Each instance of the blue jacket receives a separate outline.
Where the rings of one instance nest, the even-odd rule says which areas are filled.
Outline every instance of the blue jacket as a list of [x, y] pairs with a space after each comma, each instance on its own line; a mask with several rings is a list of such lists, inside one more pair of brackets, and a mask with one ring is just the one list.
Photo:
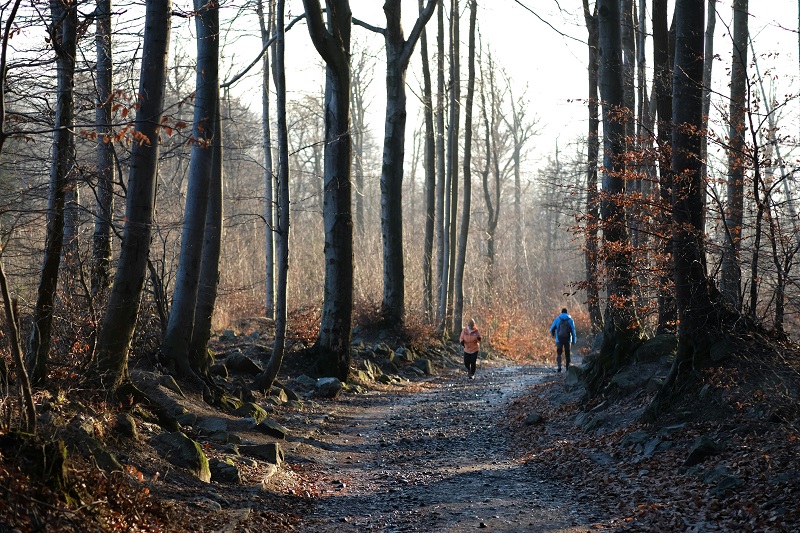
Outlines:
[[[570, 326], [571, 332], [571, 337], [570, 341], [573, 343], [577, 342], [577, 337], [574, 322], [571, 316], [567, 313], [562, 313], [556, 317], [549, 329], [551, 335], [555, 337], [557, 336], [558, 327], [560, 322], [563, 320], [567, 320]], [[560, 341], [556, 337], [556, 342]]]

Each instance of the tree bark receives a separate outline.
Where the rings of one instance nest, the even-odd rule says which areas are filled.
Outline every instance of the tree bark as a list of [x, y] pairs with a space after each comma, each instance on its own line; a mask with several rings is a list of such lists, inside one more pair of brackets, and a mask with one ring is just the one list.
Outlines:
[[603, 105], [604, 165], [603, 187], [605, 195], [600, 205], [603, 222], [603, 242], [608, 279], [603, 344], [601, 348], [601, 364], [611, 369], [618, 368], [629, 361], [633, 344], [638, 341], [640, 330], [633, 302], [633, 265], [629, 263], [630, 241], [626, 226], [625, 193], [626, 164], [625, 160], [626, 148], [625, 125], [618, 115], [618, 110], [624, 107], [624, 85], [621, 56], [622, 50], [619, 2], [615, 0], [599, 0], [598, 5], [599, 52], [601, 64], [600, 90]]
[[[426, 28], [422, 30], [420, 39], [423, 77], [423, 98], [425, 129], [424, 160], [425, 182], [425, 229], [423, 251], [423, 306], [426, 318], [431, 321], [434, 312], [433, 285], [433, 246], [435, 222], [436, 190], [436, 161], [435, 142], [436, 142], [433, 111], [432, 87]], [[423, 0], [419, 0], [419, 11], [423, 12]]]
[[381, 222], [383, 246], [384, 280], [383, 300], [381, 306], [382, 318], [386, 327], [401, 325], [404, 319], [405, 303], [402, 233], [402, 187], [405, 149], [406, 109], [405, 76], [409, 61], [424, 26], [432, 16], [437, 0], [429, 0], [427, 6], [417, 20], [408, 39], [404, 38], [401, 22], [401, 0], [386, 0], [383, 6], [387, 24], [384, 33], [387, 60], [386, 83], [386, 94], [387, 98], [381, 182]]
[[92, 294], [96, 294], [108, 288], [111, 279], [112, 229], [112, 220], [114, 204], [113, 187], [116, 180], [112, 139], [112, 98], [113, 76], [112, 45], [111, 0], [98, 0], [96, 10], [96, 42], [97, 64], [96, 68], [97, 106], [95, 111], [97, 140], [97, 199], [94, 216], [92, 275]]
[[470, 221], [471, 199], [472, 132], [472, 119], [475, 79], [475, 42], [477, 7], [477, 0], [471, 0], [469, 5], [470, 11], [468, 45], [468, 72], [467, 91], [464, 110], [465, 118], [464, 156], [463, 161], [464, 186], [461, 225], [459, 235], [455, 274], [455, 298], [453, 314], [453, 332], [460, 332], [462, 328], [462, 322], [464, 303], [464, 295], [463, 284]]
[[52, 23], [49, 29], [51, 42], [56, 53], [57, 89], [53, 143], [54, 150], [50, 173], [45, 249], [44, 256], [27, 356], [31, 379], [34, 384], [42, 384], [47, 376], [47, 364], [51, 341], [55, 294], [57, 289], [64, 237], [66, 196], [75, 162], [75, 152], [73, 126], [74, 112], [74, 81], [77, 38], [77, 2], [68, 4], [57, 0], [50, 0]]
[[96, 354], [92, 371], [107, 388], [114, 389], [127, 378], [127, 353], [133, 335], [146, 273], [152, 229], [159, 149], [158, 136], [163, 110], [171, 20], [171, 0], [153, 0], [147, 2], [140, 78], [138, 94], [140, 106], [136, 115], [135, 136], [142, 141], [133, 143], [126, 199], [125, 222], [119, 260], [104, 319], [98, 335]]
[[588, 69], [589, 93], [588, 105], [589, 117], [589, 124], [587, 156], [587, 197], [586, 248], [585, 255], [587, 290], [587, 302], [592, 333], [596, 334], [603, 330], [603, 320], [599, 292], [598, 263], [598, 233], [600, 221], [599, 212], [599, 198], [597, 189], [599, 150], [599, 132], [598, 57], [599, 41], [596, 3], [593, 14], [589, 9], [588, 0], [583, 0], [583, 11], [588, 33], [589, 63]]
[[[265, 207], [264, 211], [265, 223], [265, 317], [271, 319], [274, 315], [275, 289], [274, 214], [275, 210], [273, 197], [274, 183], [270, 113], [270, 74], [269, 53], [265, 50], [262, 61], [262, 128], [265, 175]], [[262, 47], [267, 47], [271, 37], [270, 33], [273, 26], [274, 10], [274, 0], [268, 0], [269, 4], [267, 16], [265, 20], [263, 0], [258, 0], [256, 7], [259, 21]]]
[[161, 346], [161, 352], [165, 366], [179, 377], [196, 382], [198, 368], [192, 368], [189, 356], [189, 350], [193, 333], [205, 233], [213, 155], [212, 149], [219, 90], [218, 66], [219, 62], [219, 5], [201, 0], [193, 0], [196, 9], [197, 53], [197, 67], [196, 90], [193, 125], [193, 140], [182, 229], [180, 257], [176, 278], [171, 310], [165, 336]]
[[328, 27], [324, 24], [320, 0], [302, 0], [306, 11], [309, 32], [314, 46], [326, 64], [325, 109], [324, 203], [325, 263], [324, 301], [320, 329], [314, 349], [318, 356], [318, 370], [324, 374], [334, 376], [345, 382], [349, 373], [353, 298], [353, 229], [351, 205], [351, 163], [352, 151], [349, 127], [350, 71], [349, 65], [351, 24], [352, 16], [348, 0], [327, 0]]
[[277, 376], [281, 368], [285, 351], [285, 340], [287, 321], [287, 285], [289, 262], [289, 229], [290, 225], [289, 170], [289, 162], [288, 135], [286, 113], [285, 50], [285, 0], [277, 0], [276, 39], [273, 59], [276, 96], [278, 162], [277, 167], [278, 193], [277, 198], [276, 237], [276, 259], [277, 273], [275, 320], [275, 336], [272, 354], [262, 374], [257, 380], [257, 386], [263, 390], [269, 390]]
[[444, 117], [446, 108], [445, 95], [445, 73], [444, 24], [444, 0], [440, 0], [437, 12], [437, 103], [435, 116], [436, 122], [436, 154], [437, 170], [435, 219], [437, 246], [437, 259], [436, 272], [437, 282], [435, 287], [436, 307], [436, 321], [441, 324], [444, 320], [444, 315], [441, 309], [441, 299], [442, 289], [446, 290], [446, 280], [443, 276], [445, 271], [447, 258], [446, 220], [449, 215], [445, 215], [446, 166], [444, 133], [445, 127]]
[[745, 117], [747, 102], [747, 96], [748, 0], [734, 0], [733, 4], [732, 61], [730, 84], [729, 131], [727, 197], [724, 220], [725, 236], [720, 275], [720, 291], [730, 305], [740, 311], [742, 304], [740, 255], [743, 219], [745, 169], [749, 160], [745, 152]]

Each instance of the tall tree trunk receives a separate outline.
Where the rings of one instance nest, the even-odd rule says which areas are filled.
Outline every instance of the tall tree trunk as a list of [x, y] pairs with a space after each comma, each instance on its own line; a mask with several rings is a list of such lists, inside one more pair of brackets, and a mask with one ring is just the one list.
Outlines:
[[703, 35], [704, 3], [696, 0], [677, 0], [676, 5], [676, 37], [673, 100], [672, 166], [674, 177], [672, 197], [675, 270], [675, 287], [679, 320], [678, 324], [679, 348], [674, 369], [691, 360], [697, 351], [703, 351], [702, 343], [706, 335], [700, 332], [709, 326], [709, 319], [714, 315], [706, 269], [706, 261], [703, 243], [704, 223], [703, 196], [706, 189], [701, 174], [699, 153], [701, 149], [702, 123]]
[[223, 228], [223, 193], [224, 181], [223, 144], [220, 107], [218, 100], [216, 108], [215, 130], [212, 142], [212, 163], [204, 235], [204, 239], [194, 323], [189, 355], [191, 367], [207, 379], [211, 360], [208, 354], [208, 344], [211, 333], [212, 318], [215, 307], [220, 274], [219, 269]]
[[470, 11], [468, 45], [468, 74], [467, 91], [465, 103], [465, 130], [463, 167], [464, 179], [464, 185], [461, 226], [459, 234], [455, 276], [455, 301], [453, 315], [453, 332], [461, 332], [464, 303], [463, 282], [466, 259], [471, 207], [472, 122], [475, 79], [475, 42], [477, 7], [477, 0], [471, 0], [469, 5]]
[[92, 371], [107, 388], [114, 389], [127, 378], [127, 357], [136, 322], [146, 273], [152, 229], [159, 149], [158, 133], [163, 111], [172, 9], [170, 0], [151, 0], [146, 4], [145, 28], [138, 95], [139, 107], [136, 114], [135, 132], [144, 142], [133, 143], [126, 199], [125, 221], [119, 260], [104, 319], [98, 335], [96, 354]]
[[458, 207], [458, 167], [460, 112], [460, 14], [458, 0], [451, 0], [450, 17], [450, 75], [449, 82], [450, 86], [447, 158], [447, 184], [450, 188], [444, 192], [449, 195], [449, 202], [446, 206], [447, 226], [447, 250], [448, 254], [447, 267], [443, 275], [443, 282], [446, 286], [447, 290], [443, 292], [440, 304], [440, 312], [444, 319], [440, 329], [451, 336], [457, 336], [458, 332], [453, 330], [452, 317], [456, 255], [456, 226]]
[[445, 212], [446, 169], [444, 132], [445, 128], [445, 121], [444, 117], [446, 108], [445, 97], [445, 73], [444, 24], [444, 0], [440, 0], [437, 12], [437, 103], [435, 115], [436, 123], [436, 153], [437, 171], [435, 217], [437, 248], [437, 257], [436, 274], [437, 280], [435, 293], [437, 301], [436, 321], [441, 324], [444, 320], [444, 313], [441, 306], [442, 290], [446, 290], [446, 279], [443, 275], [446, 267], [445, 263], [448, 257], [446, 247], [447, 243], [446, 234], [446, 221], [449, 216], [449, 211]]
[[[490, 114], [487, 99], [487, 93], [494, 99], [497, 92], [494, 85], [494, 67], [492, 61], [491, 52], [488, 56], [489, 65], [486, 72], [481, 72], [482, 82], [480, 86], [481, 106], [484, 124], [485, 163], [481, 172], [484, 198], [487, 213], [486, 232], [486, 270], [485, 285], [488, 301], [492, 303], [494, 295], [495, 236], [499, 218], [500, 206], [500, 196], [501, 190], [499, 178], [499, 173], [492, 174], [492, 156], [497, 154], [493, 145], [494, 111]], [[490, 185], [490, 175], [494, 176], [493, 189]]]
[[[720, 291], [730, 305], [740, 311], [742, 303], [740, 255], [742, 234], [745, 169], [748, 163], [748, 159], [745, 153], [745, 117], [747, 102], [747, 96], [748, 0], [734, 0], [733, 5], [732, 60], [730, 90], [728, 163], [727, 196], [724, 220], [725, 235], [720, 276]], [[755, 187], [757, 193], [758, 183]]]
[[281, 368], [285, 351], [285, 340], [287, 321], [287, 287], [289, 260], [289, 233], [290, 219], [288, 134], [286, 115], [285, 48], [285, 0], [277, 0], [276, 37], [273, 60], [276, 97], [278, 162], [277, 167], [278, 193], [277, 197], [276, 238], [277, 283], [276, 287], [275, 336], [272, 354], [261, 376], [256, 380], [258, 388], [269, 391]]
[[603, 241], [608, 276], [607, 299], [604, 322], [604, 334], [600, 364], [611, 369], [618, 368], [628, 362], [633, 344], [637, 342], [640, 334], [640, 326], [636, 317], [633, 300], [633, 265], [629, 263], [630, 242], [626, 224], [625, 199], [626, 155], [625, 123], [618, 117], [617, 110], [624, 106], [624, 84], [622, 63], [621, 20], [618, 0], [599, 0], [598, 5], [598, 20], [600, 55], [600, 87], [603, 109], [604, 153], [604, 175], [603, 180], [605, 197], [601, 202], [601, 214], [603, 221]]
[[352, 77], [351, 116], [351, 131], [353, 146], [353, 176], [355, 188], [354, 194], [355, 206], [355, 226], [358, 237], [363, 237], [365, 233], [365, 211], [364, 148], [364, 132], [366, 128], [365, 114], [366, 115], [365, 96], [369, 83], [364, 79], [367, 69], [366, 61], [367, 53], [363, 51], [358, 62], [353, 67]]
[[96, 119], [97, 147], [97, 199], [94, 216], [93, 253], [91, 287], [93, 295], [108, 288], [111, 279], [110, 275], [112, 244], [112, 221], [114, 201], [113, 190], [115, 179], [114, 153], [111, 141], [112, 134], [112, 98], [113, 76], [112, 47], [111, 0], [97, 0], [96, 15], [96, 42], [97, 64], [96, 70], [97, 104], [95, 115]]
[[[710, 110], [712, 74], [714, 59], [714, 34], [716, 23], [716, 0], [708, 0], [708, 4], [707, 23], [705, 37], [705, 57], [703, 79], [703, 129], [707, 132]], [[702, 173], [703, 177], [707, 182], [707, 155], [708, 135], [703, 135], [701, 146], [702, 154]]]
[[405, 305], [405, 282], [403, 265], [402, 220], [402, 186], [405, 150], [406, 110], [405, 76], [409, 61], [424, 26], [432, 16], [437, 0], [429, 0], [425, 9], [417, 20], [409, 38], [405, 39], [401, 23], [401, 0], [386, 0], [384, 7], [387, 25], [384, 31], [387, 60], [386, 85], [387, 100], [381, 181], [381, 220], [384, 270], [383, 275], [384, 286], [381, 312], [385, 327], [401, 325], [404, 319]]
[[219, 63], [219, 5], [201, 0], [193, 0], [196, 12], [197, 57], [196, 95], [194, 100], [193, 139], [181, 239], [180, 259], [177, 272], [171, 310], [164, 338], [161, 347], [161, 353], [166, 367], [180, 377], [196, 382], [199, 369], [192, 367], [189, 357], [189, 348], [193, 333], [204, 241], [213, 155], [212, 147], [216, 121], [219, 89], [218, 67]]
[[[423, 306], [426, 318], [432, 320], [434, 308], [433, 291], [433, 247], [435, 219], [436, 191], [436, 173], [435, 132], [433, 112], [432, 86], [427, 38], [427, 30], [423, 29], [421, 36], [421, 49], [423, 80], [423, 98], [425, 129], [424, 162], [425, 178], [425, 228], [423, 252]], [[423, 12], [423, 0], [419, 0], [419, 11]]]
[[350, 69], [349, 65], [351, 22], [352, 16], [348, 0], [327, 0], [328, 28], [323, 22], [320, 0], [302, 0], [306, 11], [309, 32], [315, 47], [326, 64], [325, 113], [324, 199], [325, 267], [324, 300], [319, 334], [314, 348], [318, 356], [318, 371], [346, 381], [349, 372], [353, 298], [353, 230], [351, 206], [351, 142], [349, 126]]
[[50, 173], [45, 250], [27, 356], [31, 379], [34, 384], [42, 384], [47, 376], [47, 363], [51, 342], [54, 302], [58, 281], [64, 235], [65, 215], [65, 201], [75, 162], [73, 125], [74, 111], [74, 81], [77, 38], [77, 2], [68, 3], [57, 0], [50, 0], [52, 23], [49, 29], [51, 42], [56, 54], [57, 82], [57, 96], [53, 142], [54, 150]]
[[587, 159], [587, 197], [586, 248], [585, 255], [587, 290], [587, 301], [592, 334], [596, 334], [603, 330], [603, 319], [600, 305], [598, 267], [598, 233], [600, 221], [599, 216], [599, 200], [597, 188], [599, 145], [598, 53], [599, 43], [598, 37], [597, 4], [593, 14], [589, 10], [588, 0], [583, 0], [583, 11], [588, 33], [589, 63], [588, 69], [589, 85], [589, 98], [588, 102], [589, 120]]
[[673, 61], [667, 22], [667, 0], [653, 0], [653, 31], [654, 81], [656, 105], [658, 119], [657, 126], [658, 159], [659, 175], [659, 190], [662, 207], [660, 218], [664, 231], [662, 253], [658, 260], [660, 264], [660, 276], [658, 300], [658, 318], [657, 333], [664, 333], [675, 329], [677, 322], [677, 309], [675, 305], [673, 281], [673, 264], [671, 257], [673, 244], [670, 228], [669, 212], [671, 208], [671, 198], [672, 180], [670, 147], [672, 120], [672, 93]]
[[[274, 178], [271, 133], [270, 108], [270, 73], [269, 54], [265, 51], [262, 61], [262, 129], [265, 175], [265, 208], [264, 212], [265, 222], [265, 318], [273, 318], [274, 314], [275, 291], [274, 214], [275, 210], [273, 197], [274, 185]], [[269, 4], [266, 20], [264, 13], [264, 0], [258, 0], [256, 6], [259, 22], [262, 47], [266, 47], [270, 39], [274, 20], [274, 0], [268, 0]]]

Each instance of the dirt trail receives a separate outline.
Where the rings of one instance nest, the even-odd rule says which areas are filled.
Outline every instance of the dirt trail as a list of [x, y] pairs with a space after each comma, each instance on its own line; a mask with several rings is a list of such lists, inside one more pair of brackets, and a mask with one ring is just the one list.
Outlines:
[[320, 472], [318, 487], [322, 494], [310, 515], [304, 517], [301, 532], [364, 531], [400, 532], [417, 531], [458, 532], [480, 529], [502, 532], [546, 531], [551, 532], [585, 531], [593, 521], [591, 510], [572, 487], [555, 485], [521, 462], [509, 446], [507, 429], [500, 425], [509, 402], [552, 373], [552, 369], [537, 367], [510, 367], [497, 365], [479, 368], [477, 379], [469, 381], [463, 373], [451, 373], [425, 381], [417, 391], [382, 392], [356, 396], [337, 405], [315, 438], [305, 441], [321, 452], [314, 455], [314, 470]]

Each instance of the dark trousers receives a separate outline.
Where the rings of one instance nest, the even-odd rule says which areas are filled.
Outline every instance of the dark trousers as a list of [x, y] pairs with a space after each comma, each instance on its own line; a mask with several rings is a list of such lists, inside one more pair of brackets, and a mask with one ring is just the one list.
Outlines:
[[478, 352], [470, 353], [464, 352], [464, 363], [467, 370], [470, 376], [475, 374]]
[[569, 367], [570, 363], [570, 339], [564, 340], [560, 338], [556, 341], [557, 357], [557, 365], [560, 370], [562, 363], [562, 349], [565, 355], [566, 366]]

